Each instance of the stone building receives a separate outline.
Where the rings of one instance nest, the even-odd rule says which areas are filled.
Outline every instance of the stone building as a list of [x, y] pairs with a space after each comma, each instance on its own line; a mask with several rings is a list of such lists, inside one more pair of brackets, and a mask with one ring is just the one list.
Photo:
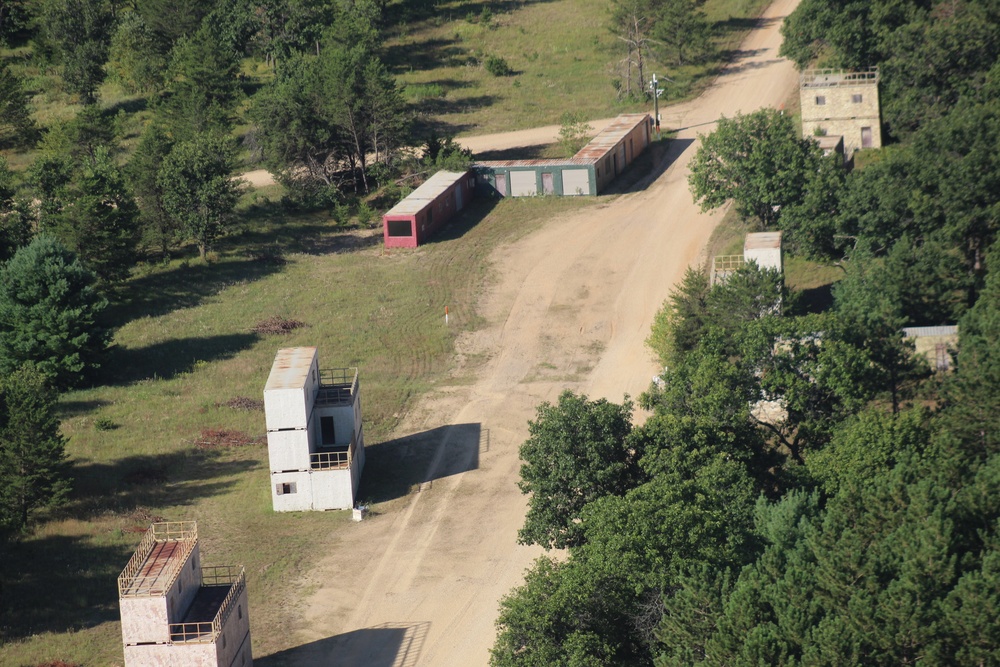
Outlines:
[[867, 71], [855, 72], [827, 69], [804, 70], [800, 76], [800, 99], [802, 131], [804, 137], [820, 135], [831, 137], [842, 136], [844, 152], [849, 161], [855, 150], [863, 148], [880, 148], [882, 144], [878, 85], [880, 76], [876, 67]]
[[264, 398], [272, 499], [274, 511], [352, 509], [365, 459], [358, 372], [356, 368], [320, 370], [316, 347], [281, 348], [277, 353], [264, 390]]
[[228, 566], [202, 567], [196, 522], [165, 522], [151, 525], [118, 579], [120, 613], [126, 667], [253, 667], [245, 575], [242, 567]]

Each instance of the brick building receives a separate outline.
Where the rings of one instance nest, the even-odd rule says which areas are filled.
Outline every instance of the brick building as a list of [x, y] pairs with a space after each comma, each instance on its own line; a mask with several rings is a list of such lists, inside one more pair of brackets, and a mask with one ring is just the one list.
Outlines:
[[842, 136], [844, 152], [849, 160], [855, 151], [862, 148], [881, 148], [882, 142], [878, 85], [879, 77], [877, 67], [867, 71], [855, 72], [827, 69], [804, 70], [800, 76], [800, 99], [803, 137], [821, 135], [832, 137]]

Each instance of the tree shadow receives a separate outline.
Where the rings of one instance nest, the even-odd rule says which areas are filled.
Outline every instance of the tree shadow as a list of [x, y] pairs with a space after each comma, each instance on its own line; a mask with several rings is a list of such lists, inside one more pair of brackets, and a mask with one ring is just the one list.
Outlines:
[[149, 107], [147, 97], [137, 97], [135, 98], [128, 98], [114, 102], [104, 109], [104, 113], [111, 115], [116, 115], [119, 111], [123, 111], [128, 114], [135, 114], [144, 111]]
[[363, 665], [367, 667], [414, 667], [418, 662], [429, 627], [429, 622], [413, 623], [387, 623], [369, 628], [357, 630], [313, 642], [267, 656], [253, 659], [257, 667], [290, 667], [294, 666], [329, 667], [336, 665]]
[[390, 45], [385, 50], [385, 60], [396, 75], [405, 71], [420, 71], [448, 67], [458, 67], [471, 62], [473, 58], [465, 48], [459, 45], [458, 39], [438, 38], [415, 43], [409, 42]]
[[[89, 519], [109, 512], [122, 513], [128, 521], [127, 514], [140, 507], [147, 508], [187, 506], [202, 498], [214, 496], [229, 489], [235, 482], [225, 479], [259, 468], [266, 454], [262, 435], [257, 459], [231, 459], [221, 456], [217, 451], [192, 448], [161, 454], [141, 454], [125, 457], [109, 462], [101, 462], [84, 459], [73, 459], [71, 472], [73, 487], [70, 499], [65, 506], [54, 512], [54, 516], [77, 519]], [[150, 521], [139, 518], [129, 528], [145, 529]]]
[[252, 259], [232, 259], [209, 265], [179, 266], [163, 271], [156, 271], [148, 275], [132, 279], [118, 288], [111, 298], [111, 304], [105, 312], [110, 327], [117, 327], [141, 316], [155, 317], [161, 316], [176, 310], [194, 307], [233, 284], [256, 281], [281, 270], [280, 264]]
[[499, 202], [498, 198], [475, 196], [469, 204], [423, 245], [451, 241], [459, 239], [481, 222], [489, 215]]
[[0, 563], [0, 580], [2, 587], [0, 598], [0, 636], [5, 642], [47, 632], [66, 632], [92, 627], [119, 619], [116, 578], [130, 557], [133, 547], [115, 544], [98, 544], [84, 536], [62, 534], [22, 540], [4, 546]]
[[795, 293], [794, 306], [790, 314], [795, 315], [801, 315], [826, 312], [833, 308], [833, 295], [832, 290], [834, 283], [830, 283], [816, 287], [803, 289]]
[[482, 429], [480, 423], [466, 423], [449, 425], [366, 447], [366, 461], [358, 496], [365, 502], [382, 502], [405, 496], [415, 488], [422, 489], [428, 488], [435, 480], [478, 469], [480, 452], [489, 451], [489, 431]]
[[493, 105], [497, 98], [493, 95], [478, 95], [476, 96], [449, 99], [445, 98], [427, 98], [414, 104], [420, 113], [429, 115], [442, 116], [461, 113], [470, 113]]
[[0, 638], [6, 641], [47, 632], [67, 632], [115, 621], [119, 618], [116, 578], [134, 550], [134, 540], [125, 540], [129, 544], [116, 544], [124, 533], [141, 533], [155, 517], [149, 508], [187, 506], [200, 498], [222, 493], [235, 482], [221, 479], [243, 474], [262, 465], [258, 460], [225, 460], [213, 452], [190, 449], [167, 454], [129, 456], [110, 463], [79, 460], [73, 462], [74, 487], [68, 504], [52, 513], [52, 518], [79, 521], [111, 516], [119, 532], [117, 538], [61, 534], [31, 537], [0, 547]]
[[747, 31], [759, 28], [763, 29], [783, 20], [783, 18], [769, 17], [771, 18], [757, 17], [750, 17], [730, 16], [728, 19], [714, 21], [713, 28], [717, 35], [732, 32]]
[[168, 379], [193, 370], [196, 363], [228, 359], [249, 348], [258, 340], [258, 335], [252, 332], [177, 339], [171, 339], [140, 348], [113, 347], [109, 352], [100, 370], [98, 379], [100, 383], [111, 385], [128, 385], [145, 379]]
[[58, 416], [61, 420], [67, 419], [89, 413], [94, 411], [109, 404], [108, 401], [100, 399], [74, 400], [67, 400], [63, 399], [56, 403], [56, 408]]
[[483, 151], [474, 155], [476, 161], [524, 160], [527, 159], [541, 159], [551, 157], [546, 154], [553, 144], [538, 144], [540, 145], [525, 146]]

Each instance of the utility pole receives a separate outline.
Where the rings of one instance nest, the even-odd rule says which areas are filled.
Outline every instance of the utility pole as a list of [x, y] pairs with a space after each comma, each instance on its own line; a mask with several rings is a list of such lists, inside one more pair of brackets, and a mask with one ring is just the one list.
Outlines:
[[654, 72], [650, 85], [650, 89], [652, 90], [654, 105], [654, 119], [657, 138], [660, 138], [660, 117], [658, 109], [658, 99], [661, 91], [658, 86], [658, 82], [656, 74]]

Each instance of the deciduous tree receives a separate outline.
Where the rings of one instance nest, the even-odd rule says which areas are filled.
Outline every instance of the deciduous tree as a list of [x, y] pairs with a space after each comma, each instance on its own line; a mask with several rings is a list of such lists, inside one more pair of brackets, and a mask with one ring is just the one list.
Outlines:
[[177, 144], [163, 162], [157, 182], [162, 191], [163, 203], [166, 212], [182, 225], [188, 234], [197, 244], [202, 260], [211, 244], [230, 226], [233, 211], [243, 190], [243, 182], [232, 178], [236, 165], [236, 151], [230, 138], [214, 134], [203, 134], [191, 140]]
[[580, 543], [583, 536], [580, 525], [581, 511], [586, 504], [604, 495], [620, 495], [636, 485], [641, 478], [638, 460], [641, 453], [631, 450], [628, 436], [631, 430], [632, 403], [626, 400], [621, 406], [602, 399], [594, 401], [567, 391], [560, 396], [557, 404], [543, 403], [538, 407], [536, 419], [528, 423], [530, 435], [520, 449], [522, 462], [519, 486], [522, 492], [531, 496], [524, 526], [519, 532], [519, 542], [540, 544], [546, 548], [562, 548]]
[[692, 194], [703, 210], [712, 210], [732, 200], [738, 213], [745, 218], [755, 217], [764, 228], [772, 228], [777, 222], [783, 207], [799, 202], [811, 173], [817, 172], [822, 154], [816, 143], [810, 140], [797, 138], [791, 118], [778, 111], [765, 109], [731, 119], [721, 118], [716, 130], [704, 138], [691, 163], [689, 179]]

